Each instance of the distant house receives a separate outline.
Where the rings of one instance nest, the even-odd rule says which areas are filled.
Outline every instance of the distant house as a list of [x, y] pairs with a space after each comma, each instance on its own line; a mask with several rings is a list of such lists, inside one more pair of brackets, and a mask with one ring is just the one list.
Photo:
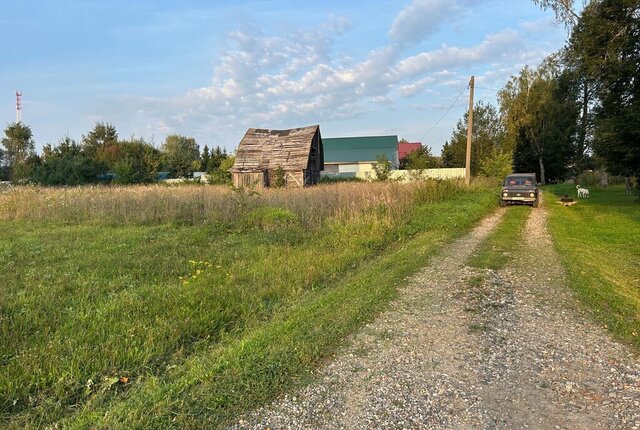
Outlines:
[[230, 170], [234, 187], [267, 187], [272, 186], [279, 172], [283, 172], [285, 187], [301, 187], [317, 184], [320, 179], [320, 173], [324, 166], [323, 142], [321, 137], [319, 125], [286, 130], [248, 129], [237, 149], [234, 166]]
[[379, 156], [383, 155], [392, 163], [392, 168], [396, 169], [399, 167], [398, 144], [397, 136], [394, 135], [390, 136], [343, 137], [337, 138], [327, 138], [323, 140], [325, 156], [325, 168], [323, 174], [328, 175], [351, 176], [357, 176], [358, 173], [369, 172], [373, 171], [373, 166], [376, 162]]
[[422, 142], [398, 142], [398, 155], [400, 162], [411, 152], [422, 149]]

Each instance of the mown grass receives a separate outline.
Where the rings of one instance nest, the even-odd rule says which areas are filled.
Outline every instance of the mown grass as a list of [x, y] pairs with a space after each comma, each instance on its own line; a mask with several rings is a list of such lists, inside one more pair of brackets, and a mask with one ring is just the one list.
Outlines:
[[613, 334], [640, 349], [640, 204], [635, 196], [626, 196], [623, 186], [606, 187], [589, 187], [590, 199], [580, 199], [576, 205], [565, 207], [555, 202], [560, 195], [567, 194], [576, 198], [575, 186], [562, 185], [547, 188], [554, 196], [546, 198], [546, 205], [549, 209], [549, 225], [555, 244], [568, 271], [570, 285], [599, 321], [605, 324]]
[[473, 267], [498, 270], [503, 268], [520, 248], [520, 244], [523, 239], [522, 234], [528, 217], [532, 209], [528, 206], [511, 206], [506, 208], [506, 212], [495, 230], [479, 245], [477, 249], [470, 258], [468, 264]]
[[[10, 428], [36, 428], [61, 422], [70, 427], [198, 427], [218, 424], [275, 396], [337, 348], [344, 335], [383, 307], [406, 276], [419, 268], [442, 242], [466, 230], [493, 207], [494, 197], [486, 190], [463, 191], [453, 184], [432, 182], [405, 188], [401, 185], [354, 184], [369, 209], [348, 215], [344, 209], [353, 203], [354, 188], [326, 190], [325, 194], [344, 193], [321, 218], [305, 218], [304, 203], [289, 200], [282, 207], [264, 205], [278, 199], [268, 194], [259, 205], [245, 194], [230, 218], [184, 225], [170, 215], [166, 221], [151, 225], [146, 217], [128, 218], [139, 221], [113, 225], [104, 211], [97, 218], [86, 212], [81, 225], [70, 225], [77, 211], [72, 208], [48, 222], [36, 222], [40, 214], [35, 210], [0, 224], [0, 270], [4, 276], [0, 289], [0, 401], [4, 425]], [[312, 205], [316, 190], [295, 192], [289, 196]], [[161, 206], [147, 193], [146, 207]], [[75, 188], [79, 201], [92, 200]], [[112, 210], [122, 214], [130, 214], [115, 204]]]

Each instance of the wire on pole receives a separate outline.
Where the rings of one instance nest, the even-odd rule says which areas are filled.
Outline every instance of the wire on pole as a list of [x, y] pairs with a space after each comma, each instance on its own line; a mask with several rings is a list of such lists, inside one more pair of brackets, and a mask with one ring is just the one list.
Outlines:
[[451, 109], [459, 99], [462, 95], [469, 87], [467, 86], [462, 90], [451, 104], [444, 113], [432, 127], [419, 139], [421, 141], [428, 135], [432, 132], [439, 123], [446, 115]]

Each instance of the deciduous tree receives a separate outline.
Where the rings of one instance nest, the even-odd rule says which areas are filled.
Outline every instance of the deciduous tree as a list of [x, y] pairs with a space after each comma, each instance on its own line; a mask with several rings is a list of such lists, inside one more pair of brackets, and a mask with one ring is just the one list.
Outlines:
[[[534, 3], [546, 10], [551, 10], [555, 13], [557, 21], [563, 23], [570, 30], [578, 20], [579, 16], [575, 9], [575, 0], [533, 0]], [[583, 0], [581, 5], [585, 6], [588, 2], [587, 0]]]
[[547, 179], [563, 179], [574, 152], [572, 141], [577, 122], [578, 110], [574, 95], [566, 95], [567, 87], [562, 85], [561, 70], [556, 57], [550, 57], [537, 70], [525, 66], [518, 76], [513, 76], [498, 95], [503, 117], [506, 123], [507, 141], [515, 147], [514, 158], [514, 167], [516, 171], [535, 172], [542, 183], [546, 183]]
[[[471, 174], [476, 175], [480, 173], [480, 166], [483, 161], [497, 150], [509, 154], [513, 149], [505, 138], [505, 128], [495, 106], [481, 102], [475, 103], [473, 115], [474, 122], [472, 136], [471, 165]], [[444, 145], [442, 153], [442, 163], [444, 167], [464, 167], [466, 162], [466, 156], [468, 112], [458, 122], [450, 140]]]
[[132, 138], [131, 140], [119, 142], [121, 157], [114, 167], [114, 172], [116, 175], [116, 182], [122, 184], [149, 183], [156, 180], [160, 155], [159, 151], [142, 139]]
[[193, 171], [193, 161], [199, 160], [200, 154], [199, 148], [194, 138], [174, 134], [167, 136], [164, 145], [161, 147], [165, 157], [166, 168], [171, 172], [174, 177], [186, 177], [191, 175]]
[[4, 148], [4, 161], [7, 166], [9, 174], [9, 178], [13, 181], [18, 181], [26, 178], [27, 173], [23, 165], [31, 156], [35, 155], [35, 147], [32, 132], [29, 126], [19, 122], [8, 124], [5, 130], [5, 136], [2, 140], [2, 144]]
[[612, 173], [628, 177], [640, 175], [640, 83], [638, 76], [640, 69], [640, 3], [636, 0], [602, 0], [591, 2], [584, 10], [572, 34], [568, 49], [578, 69], [595, 82], [594, 90], [595, 94], [593, 149], [595, 157]]
[[82, 137], [82, 148], [86, 156], [94, 160], [99, 165], [101, 165], [101, 170], [105, 171], [112, 170], [120, 157], [118, 143], [118, 134], [115, 127], [109, 123], [98, 122], [90, 132]]

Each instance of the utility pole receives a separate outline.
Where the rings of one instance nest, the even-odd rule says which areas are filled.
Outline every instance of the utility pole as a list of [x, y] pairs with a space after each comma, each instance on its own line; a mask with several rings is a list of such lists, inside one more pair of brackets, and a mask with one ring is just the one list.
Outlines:
[[469, 102], [468, 121], [467, 143], [466, 150], [466, 159], [465, 180], [465, 184], [469, 187], [470, 181], [471, 153], [472, 128], [473, 126], [473, 108], [474, 86], [474, 76], [471, 76], [469, 84], [470, 92]]

